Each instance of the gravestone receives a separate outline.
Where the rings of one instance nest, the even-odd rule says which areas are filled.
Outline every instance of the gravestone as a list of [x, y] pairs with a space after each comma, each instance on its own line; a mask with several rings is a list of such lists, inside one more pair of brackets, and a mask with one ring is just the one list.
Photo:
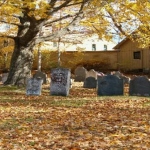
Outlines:
[[77, 67], [75, 70], [75, 80], [73, 81], [78, 82], [83, 82], [85, 80], [87, 71], [84, 67]]
[[129, 86], [129, 95], [134, 96], [150, 96], [150, 82], [148, 78], [144, 76], [137, 76], [132, 79], [131, 80]]
[[119, 95], [123, 95], [124, 91], [123, 93], [124, 89], [123, 84], [123, 79], [121, 79], [114, 75], [107, 75], [105, 76], [98, 76], [98, 85], [97, 94], [100, 96], [108, 96]]
[[3, 83], [7, 80], [8, 74], [9, 73], [2, 73], [2, 83]]
[[52, 69], [51, 72], [51, 78], [50, 89], [50, 93], [51, 95], [62, 96], [67, 96], [69, 95], [69, 91], [71, 83], [71, 74], [70, 69], [64, 68], [54, 68], [56, 69]]
[[97, 86], [97, 80], [93, 77], [87, 77], [84, 82], [83, 87], [86, 88], [96, 88]]
[[41, 95], [41, 91], [42, 85], [43, 80], [39, 78], [30, 78], [28, 79], [27, 79], [26, 94], [27, 95]]
[[91, 70], [86, 72], [86, 78], [90, 77], [94, 77], [96, 80], [97, 78], [98, 73], [93, 69], [91, 69]]
[[47, 78], [45, 73], [41, 72], [42, 71], [37, 71], [33, 76], [33, 78], [41, 78], [43, 80], [43, 84], [46, 84], [47, 83], [47, 79], [45, 78]]
[[130, 82], [130, 78], [126, 76], [122, 73], [119, 71], [115, 71], [111, 72], [111, 74], [116, 76], [122, 79], [123, 79], [123, 83], [125, 84], [129, 84]]
[[2, 82], [2, 75], [0, 73], [0, 82]]

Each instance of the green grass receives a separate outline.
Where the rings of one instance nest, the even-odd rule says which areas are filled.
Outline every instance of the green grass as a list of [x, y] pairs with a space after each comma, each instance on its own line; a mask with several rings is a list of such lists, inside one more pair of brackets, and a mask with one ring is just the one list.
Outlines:
[[4, 85], [0, 86], [0, 92], [3, 91], [11, 91], [18, 90], [17, 86], [2, 86]]

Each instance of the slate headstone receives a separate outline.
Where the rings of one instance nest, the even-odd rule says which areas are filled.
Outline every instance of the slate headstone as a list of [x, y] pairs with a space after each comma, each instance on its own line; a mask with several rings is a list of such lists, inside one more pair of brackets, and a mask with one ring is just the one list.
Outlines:
[[100, 96], [110, 96], [119, 95], [123, 95], [124, 91], [123, 93], [124, 89], [123, 84], [123, 79], [121, 79], [113, 75], [107, 75], [105, 76], [98, 76], [98, 85], [97, 94]]
[[91, 70], [86, 72], [86, 78], [90, 77], [94, 77], [96, 80], [97, 78], [98, 73], [93, 69], [91, 69]]
[[132, 96], [150, 96], [150, 83], [149, 79], [145, 76], [137, 76], [132, 79], [131, 80], [129, 86], [129, 95]]
[[42, 84], [43, 80], [39, 78], [29, 78], [27, 81], [26, 91], [26, 95], [41, 95]]
[[93, 77], [87, 77], [84, 82], [83, 87], [86, 88], [96, 88], [97, 86], [97, 80]]
[[33, 76], [33, 78], [41, 78], [43, 80], [43, 84], [46, 84], [47, 83], [46, 74], [40, 71], [37, 71]]
[[50, 93], [51, 95], [62, 96], [67, 96], [69, 95], [69, 91], [71, 83], [71, 74], [70, 69], [64, 68], [54, 68], [56, 69], [52, 69], [51, 72], [51, 78], [50, 89]]
[[78, 67], [75, 69], [75, 73], [73, 74], [75, 74], [75, 78], [74, 81], [77, 82], [83, 82], [85, 80], [87, 71], [84, 67]]

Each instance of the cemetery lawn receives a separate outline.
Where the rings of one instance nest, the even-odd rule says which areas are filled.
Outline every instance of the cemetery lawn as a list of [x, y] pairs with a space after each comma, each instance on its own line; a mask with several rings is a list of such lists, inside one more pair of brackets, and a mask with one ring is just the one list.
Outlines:
[[96, 89], [84, 89], [80, 84], [73, 86], [68, 97], [56, 96], [49, 96], [49, 86], [43, 86], [42, 92], [42, 96], [26, 96], [24, 88], [20, 89], [13, 87], [5, 87], [0, 84], [0, 149], [5, 150], [107, 150], [105, 149], [114, 150], [148, 150], [150, 147], [150, 97], [144, 97], [130, 96], [126, 93], [122, 96], [109, 96], [105, 97], [96, 95]]

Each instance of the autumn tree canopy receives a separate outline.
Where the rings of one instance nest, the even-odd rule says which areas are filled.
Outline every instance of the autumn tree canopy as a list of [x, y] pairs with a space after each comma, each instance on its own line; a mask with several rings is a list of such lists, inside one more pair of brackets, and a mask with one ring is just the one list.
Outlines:
[[[135, 0], [134, 2], [130, 0], [37, 0], [2, 0], [0, 3], [0, 11], [1, 15], [0, 17], [1, 25], [6, 29], [2, 32], [0, 32], [0, 36], [10, 38], [14, 40], [14, 50], [11, 62], [9, 75], [7, 80], [5, 84], [15, 84], [29, 75], [32, 68], [33, 54], [33, 47], [43, 42], [48, 41], [58, 40], [69, 34], [72, 34], [76, 32], [81, 32], [87, 34], [92, 34], [97, 33], [100, 38], [105, 38], [109, 40], [118, 35], [124, 37], [128, 37], [132, 39], [136, 39], [133, 37], [138, 37], [138, 40], [142, 46], [148, 45], [150, 40], [149, 36], [149, 22], [150, 4], [148, 0]], [[134, 32], [134, 36], [130, 33]], [[82, 30], [77, 30], [80, 28]]]

